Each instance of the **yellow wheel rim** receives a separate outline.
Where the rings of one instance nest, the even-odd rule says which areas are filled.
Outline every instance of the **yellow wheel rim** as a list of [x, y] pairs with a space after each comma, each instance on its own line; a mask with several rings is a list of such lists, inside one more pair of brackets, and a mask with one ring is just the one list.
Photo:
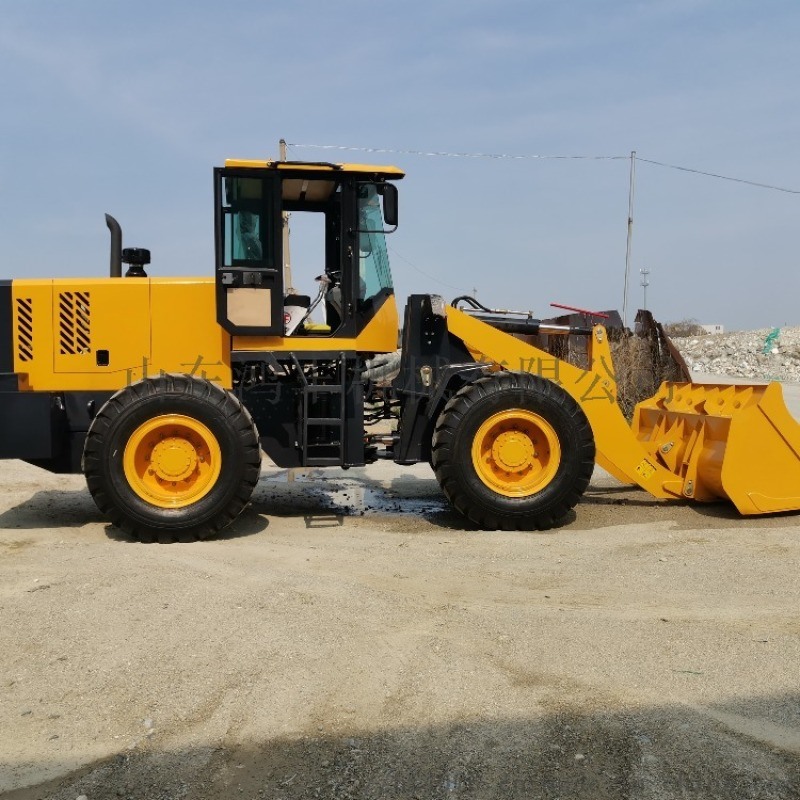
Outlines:
[[170, 414], [152, 418], [137, 428], [127, 442], [123, 456], [124, 473], [129, 485], [140, 498], [153, 505], [163, 508], [182, 508], [196, 502], [209, 493], [216, 483], [221, 471], [221, 450], [216, 437], [204, 424], [188, 416], [177, 414]]
[[552, 426], [538, 414], [522, 409], [511, 409], [493, 415], [483, 422], [473, 439], [472, 454], [473, 464], [477, 474], [483, 483], [492, 490], [506, 497], [526, 497], [540, 491], [552, 481], [558, 469], [561, 459], [561, 451], [557, 434]]

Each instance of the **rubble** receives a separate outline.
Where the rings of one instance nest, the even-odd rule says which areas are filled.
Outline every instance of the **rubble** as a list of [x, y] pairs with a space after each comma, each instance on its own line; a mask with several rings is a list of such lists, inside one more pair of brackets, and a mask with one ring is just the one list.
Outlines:
[[776, 329], [772, 328], [678, 338], [672, 340], [681, 353], [692, 372], [748, 378], [757, 381], [777, 381], [800, 382], [800, 326]]

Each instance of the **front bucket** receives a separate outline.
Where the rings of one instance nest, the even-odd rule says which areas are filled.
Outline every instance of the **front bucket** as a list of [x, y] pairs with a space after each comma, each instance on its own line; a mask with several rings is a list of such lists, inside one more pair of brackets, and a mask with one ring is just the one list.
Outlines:
[[733, 385], [674, 383], [661, 384], [656, 395], [637, 405], [632, 426], [637, 437], [650, 454], [675, 475], [675, 480], [663, 482], [666, 490], [700, 502], [728, 498], [741, 514], [749, 515], [800, 509], [800, 424], [790, 414], [784, 403], [780, 384], [758, 385]]

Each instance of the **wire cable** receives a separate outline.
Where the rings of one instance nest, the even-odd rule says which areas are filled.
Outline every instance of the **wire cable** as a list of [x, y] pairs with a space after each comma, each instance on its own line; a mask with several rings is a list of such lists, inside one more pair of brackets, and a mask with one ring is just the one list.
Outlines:
[[362, 152], [409, 155], [432, 157], [444, 157], [490, 159], [535, 160], [628, 160], [630, 155], [555, 155], [533, 154], [483, 153], [409, 150], [384, 148], [376, 148], [336, 145], [286, 143], [290, 147]]
[[642, 158], [636, 155], [636, 160], [646, 163], [671, 169], [705, 176], [771, 190], [792, 194], [800, 194], [800, 190], [793, 189], [724, 175], [687, 167], [665, 163], [650, 159]]
[[[286, 146], [301, 148], [407, 155], [431, 157], [471, 158], [475, 159], [544, 160], [630, 160], [631, 155], [568, 155], [491, 153], [467, 152], [428, 151], [405, 149], [377, 148], [337, 145], [291, 143]], [[791, 194], [800, 195], [800, 190], [757, 181], [750, 180], [668, 163], [635, 155], [633, 160], [665, 168], [774, 191]]]
[[424, 271], [415, 265], [403, 256], [392, 247], [387, 248], [392, 254], [392, 255], [397, 257], [423, 276], [445, 287], [458, 292], [463, 292], [462, 288], [447, 283]]

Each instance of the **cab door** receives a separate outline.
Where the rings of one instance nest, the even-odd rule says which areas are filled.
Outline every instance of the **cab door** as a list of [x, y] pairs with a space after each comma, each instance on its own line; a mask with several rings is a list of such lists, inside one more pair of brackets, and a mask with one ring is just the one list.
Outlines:
[[274, 173], [261, 169], [239, 168], [217, 168], [215, 172], [217, 320], [224, 329], [233, 335], [284, 335], [283, 304], [282, 234], [280, 211], [281, 202], [280, 181]]

